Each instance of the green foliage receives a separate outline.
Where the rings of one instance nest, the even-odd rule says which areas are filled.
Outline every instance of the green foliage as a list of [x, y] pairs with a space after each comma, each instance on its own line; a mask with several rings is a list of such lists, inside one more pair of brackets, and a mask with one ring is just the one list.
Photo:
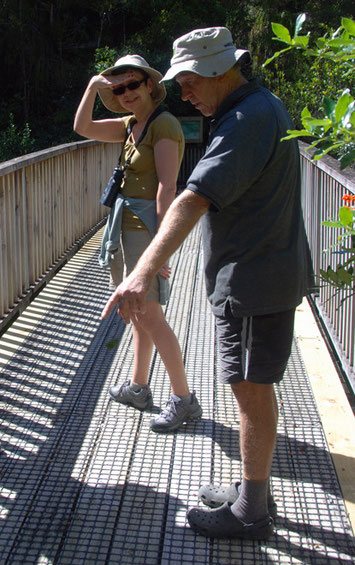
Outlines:
[[349, 89], [345, 89], [337, 100], [333, 100], [327, 97], [323, 98], [323, 120], [313, 117], [307, 107], [304, 108], [301, 115], [302, 124], [304, 129], [300, 130], [288, 130], [289, 135], [283, 138], [283, 141], [297, 137], [316, 137], [316, 140], [308, 146], [308, 150], [320, 146], [313, 154], [312, 158], [316, 160], [320, 159], [329, 152], [342, 148], [346, 151], [340, 158], [341, 170], [355, 162], [355, 110], [354, 99], [350, 94]]
[[[73, 117], [85, 87], [91, 75], [99, 72], [121, 55], [131, 52], [143, 55], [151, 65], [163, 72], [167, 69], [172, 52], [172, 43], [175, 38], [195, 28], [225, 25], [230, 28], [238, 46], [252, 49], [255, 72], [261, 62], [272, 55], [275, 43], [270, 36], [268, 23], [281, 17], [284, 26], [290, 28], [300, 9], [307, 13], [307, 22], [316, 34], [322, 30], [320, 22], [325, 21], [330, 28], [338, 24], [338, 14], [351, 15], [353, 8], [353, 0], [337, 0], [331, 3], [320, 0], [255, 0], [205, 0], [202, 6], [200, 0], [80, 0], [30, 0], [0, 0], [0, 51], [5, 54], [0, 60], [1, 89], [0, 94], [0, 131], [5, 131], [8, 126], [10, 112], [14, 115], [14, 122], [22, 129], [26, 123], [30, 123], [36, 150], [78, 139], [72, 131]], [[285, 81], [280, 80], [280, 95], [291, 110], [299, 106], [303, 87], [311, 89], [311, 81], [306, 79], [309, 63], [302, 68], [291, 51], [284, 69], [279, 58], [279, 70], [285, 73]], [[173, 81], [168, 85], [167, 107], [176, 115], [188, 115], [195, 112], [190, 105], [181, 101], [178, 90]], [[309, 110], [318, 117], [318, 91], [327, 90], [325, 95], [331, 98], [336, 95], [321, 84], [313, 94], [314, 105], [307, 102]], [[107, 116], [107, 111], [98, 101], [96, 111], [99, 117]], [[340, 90], [351, 87], [345, 82]], [[293, 88], [295, 78], [299, 84]], [[2, 154], [4, 159], [11, 156]]]
[[355, 22], [349, 18], [342, 18], [340, 27], [329, 36], [328, 35], [316, 38], [313, 46], [310, 45], [310, 32], [305, 36], [299, 34], [306, 20], [306, 14], [302, 13], [297, 17], [293, 37], [291, 37], [289, 30], [281, 24], [275, 23], [270, 24], [275, 35], [272, 39], [287, 44], [288, 47], [280, 51], [274, 53], [273, 56], [265, 61], [264, 66], [268, 65], [273, 60], [288, 51], [294, 49], [303, 51], [304, 55], [324, 58], [328, 58], [341, 64], [351, 70], [351, 63], [354, 59], [355, 53], [355, 45], [354, 41], [355, 31]]
[[[331, 151], [340, 157], [340, 163], [342, 169], [353, 164], [355, 160], [355, 104], [349, 88], [345, 88], [336, 99], [324, 96], [322, 102], [321, 111], [322, 117], [313, 116], [307, 105], [301, 112], [301, 119], [302, 129], [290, 130], [284, 140], [298, 137], [305, 138], [315, 138], [308, 149], [318, 148], [311, 157], [318, 160]], [[318, 60], [332, 61], [337, 75], [341, 75], [351, 81], [354, 77], [355, 39], [355, 22], [348, 18], [342, 18], [341, 25], [335, 32], [315, 39], [314, 43], [310, 45], [310, 34], [300, 35], [301, 30], [306, 18], [306, 14], [301, 14], [297, 17], [293, 38], [285, 26], [272, 22], [272, 28], [275, 35], [273, 39], [285, 43], [289, 47], [277, 52], [264, 63], [264, 67], [281, 55], [291, 50], [301, 51], [305, 57]]]
[[[355, 293], [355, 209], [348, 206], [344, 206], [340, 208], [338, 215], [338, 220], [328, 221], [323, 222], [322, 225], [331, 229], [341, 230], [341, 234], [337, 238], [337, 244], [328, 249], [324, 250], [325, 254], [336, 247], [340, 248], [337, 252], [343, 257], [344, 262], [338, 264], [335, 270], [330, 266], [326, 270], [320, 269], [320, 274], [323, 279], [333, 287], [339, 290], [347, 291], [347, 298]], [[346, 195], [343, 200], [348, 200], [349, 204], [355, 204], [355, 196]]]
[[118, 340], [116, 339], [110, 339], [106, 344], [106, 349], [110, 351], [116, 348], [117, 348], [118, 344]]
[[99, 74], [107, 68], [114, 65], [115, 62], [119, 57], [117, 49], [110, 48], [106, 46], [102, 48], [98, 48], [95, 50], [94, 61], [94, 66], [93, 70], [95, 74]]
[[301, 31], [302, 26], [306, 19], [306, 14], [301, 14], [297, 17], [294, 34], [292, 38], [288, 29], [284, 26], [282, 24], [274, 23], [271, 24], [273, 32], [275, 33], [276, 37], [272, 38], [273, 40], [277, 40], [284, 43], [288, 45], [288, 47], [280, 51], [274, 53], [272, 57], [266, 60], [264, 66], [268, 65], [271, 61], [288, 51], [292, 49], [307, 49], [309, 41], [309, 35], [305, 36], [299, 36], [299, 31]]
[[9, 123], [6, 129], [0, 133], [0, 160], [11, 159], [19, 155], [27, 154], [33, 150], [34, 141], [31, 137], [31, 131], [28, 123], [26, 122], [23, 128], [19, 129], [14, 122], [14, 115], [11, 113], [9, 117]]
[[[288, 131], [284, 141], [294, 138], [314, 138], [308, 149], [316, 149], [311, 156], [317, 161], [332, 151], [338, 156], [342, 170], [355, 162], [355, 103], [350, 88], [344, 88], [346, 80], [351, 85], [354, 77], [355, 39], [355, 22], [349, 18], [342, 18], [341, 25], [337, 30], [317, 38], [311, 43], [310, 34], [300, 35], [302, 27], [306, 20], [306, 14], [300, 14], [297, 18], [293, 38], [285, 26], [272, 22], [272, 29], [275, 35], [273, 39], [285, 43], [287, 47], [275, 53], [264, 63], [264, 67], [286, 52], [292, 51], [301, 52], [307, 60], [314, 59], [334, 71], [327, 74], [331, 83], [333, 75], [338, 79], [334, 82], [339, 86], [339, 77], [342, 84], [341, 90], [334, 98], [323, 88], [319, 89], [323, 94], [319, 110], [321, 115], [314, 115], [309, 108], [309, 101], [314, 105], [314, 100], [310, 96], [300, 115], [301, 129]], [[325, 228], [342, 230], [336, 245], [324, 251], [325, 253], [338, 246], [342, 260], [334, 270], [330, 265], [326, 270], [320, 269], [321, 278], [334, 288], [349, 293], [345, 298], [355, 294], [355, 210], [349, 206], [344, 206], [339, 209], [338, 220], [322, 222]], [[319, 80], [314, 80], [314, 65], [311, 66], [311, 73], [308, 77], [314, 87], [319, 87]], [[355, 196], [347, 195], [343, 199], [355, 205]], [[305, 94], [309, 94], [309, 88]]]
[[[296, 128], [303, 129], [303, 125], [301, 121], [302, 110], [306, 105], [312, 115], [318, 118], [322, 117], [323, 98], [326, 97], [334, 99], [338, 97], [343, 90], [351, 87], [351, 80], [346, 78], [340, 68], [332, 61], [317, 58], [311, 61], [300, 58], [290, 62], [291, 72], [288, 67], [284, 67], [281, 60], [276, 60], [272, 66], [263, 69], [263, 76], [266, 86], [280, 98], [285, 103], [292, 118]], [[286, 59], [290, 58], [294, 55], [291, 53]]]

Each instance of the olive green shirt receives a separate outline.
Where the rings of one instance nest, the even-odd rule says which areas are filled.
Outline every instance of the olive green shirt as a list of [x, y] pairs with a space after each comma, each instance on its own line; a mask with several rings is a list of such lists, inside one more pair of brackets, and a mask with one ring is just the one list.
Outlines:
[[[178, 147], [179, 167], [180, 167], [184, 150], [184, 138], [180, 123], [175, 117], [165, 110], [155, 118], [149, 126], [146, 135], [136, 148], [131, 134], [128, 138], [124, 146], [121, 158], [122, 166], [131, 155], [131, 161], [125, 172], [121, 187], [121, 192], [124, 197], [152, 200], [156, 199], [159, 180], [156, 171], [154, 155], [154, 147], [156, 143], [162, 139], [170, 139], [178, 143]], [[129, 210], [124, 208], [123, 214], [122, 231], [142, 229], [147, 229], [140, 219]], [[134, 116], [130, 115], [123, 118], [127, 128]]]

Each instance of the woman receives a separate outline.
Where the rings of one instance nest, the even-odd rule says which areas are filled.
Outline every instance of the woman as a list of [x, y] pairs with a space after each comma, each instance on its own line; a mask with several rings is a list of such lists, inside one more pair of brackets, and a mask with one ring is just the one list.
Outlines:
[[[157, 116], [157, 108], [166, 95], [165, 86], [159, 82], [163, 76], [138, 55], [127, 55], [117, 60], [114, 66], [91, 78], [75, 115], [74, 130], [87, 138], [108, 142], [124, 142], [121, 158], [121, 168], [125, 169], [120, 192], [107, 222], [100, 259], [102, 265], [111, 267], [111, 286], [115, 287], [122, 281], [122, 263], [125, 274], [129, 273], [159, 227], [165, 213], [175, 197], [177, 177], [182, 158], [184, 143], [182, 131], [178, 121], [170, 113], [163, 111]], [[153, 407], [152, 395], [148, 382], [149, 367], [154, 344], [162, 358], [171, 382], [172, 394], [165, 407], [157, 417], [151, 420], [151, 428], [157, 432], [171, 431], [179, 427], [186, 420], [200, 418], [202, 411], [194, 392], [190, 394], [180, 348], [176, 337], [165, 319], [161, 305], [165, 303], [164, 292], [164, 281], [169, 275], [169, 268], [165, 265], [160, 276], [155, 279], [150, 292], [147, 296], [146, 313], [137, 313], [132, 323], [134, 355], [134, 364], [132, 377], [121, 385], [112, 386], [109, 393], [115, 401], [146, 411]], [[97, 92], [107, 108], [118, 113], [131, 113], [127, 116], [102, 120], [93, 120], [92, 114]], [[143, 138], [141, 137], [148, 122], [148, 127]]]

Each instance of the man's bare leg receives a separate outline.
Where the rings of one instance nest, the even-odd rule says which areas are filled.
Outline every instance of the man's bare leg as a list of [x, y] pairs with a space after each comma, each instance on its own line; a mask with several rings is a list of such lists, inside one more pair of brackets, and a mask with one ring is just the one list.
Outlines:
[[239, 497], [231, 507], [233, 514], [246, 523], [254, 522], [265, 517], [268, 513], [267, 500], [268, 486], [273, 453], [275, 445], [278, 416], [277, 402], [273, 385], [264, 385], [244, 381], [231, 386], [238, 403], [240, 414], [240, 436], [241, 456], [243, 468], [243, 478]]

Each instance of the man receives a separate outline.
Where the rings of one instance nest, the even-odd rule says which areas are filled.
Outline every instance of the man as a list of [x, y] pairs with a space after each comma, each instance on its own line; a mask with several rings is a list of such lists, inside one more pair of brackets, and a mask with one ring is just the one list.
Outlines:
[[199, 494], [203, 502], [215, 509], [211, 510], [199, 508], [189, 510], [188, 521], [194, 530], [206, 536], [215, 537], [265, 539], [271, 534], [276, 505], [269, 491], [269, 478], [276, 435], [278, 409], [273, 384], [281, 381], [290, 354], [293, 332], [294, 311], [309, 287], [310, 269], [300, 201], [300, 183], [298, 147], [296, 141], [280, 142], [292, 124], [283, 104], [267, 90], [242, 76], [241, 65], [250, 59], [249, 51], [236, 50], [229, 30], [222, 27], [193, 30], [175, 41], [171, 66], [163, 80], [176, 79], [180, 86], [182, 100], [187, 100], [205, 116], [212, 116], [210, 137], [206, 152], [188, 179], [186, 188], [170, 207], [156, 237], [139, 261], [134, 271], [114, 293], [103, 311], [103, 318], [118, 304], [118, 311], [127, 323], [144, 308], [144, 297], [155, 274], [182, 242], [201, 216], [207, 293], [216, 318], [221, 364], [221, 381], [230, 384], [239, 406], [241, 457], [243, 468], [242, 482], [233, 484], [227, 488], [211, 485], [202, 487]]

